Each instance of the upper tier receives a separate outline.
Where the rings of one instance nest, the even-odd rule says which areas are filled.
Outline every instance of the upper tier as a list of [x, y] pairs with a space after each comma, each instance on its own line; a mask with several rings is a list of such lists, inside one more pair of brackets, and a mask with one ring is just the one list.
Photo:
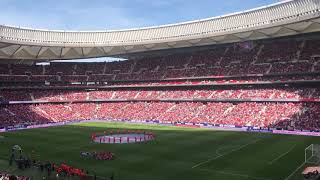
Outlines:
[[266, 6], [232, 14], [194, 21], [160, 26], [123, 30], [91, 32], [62, 31], [42, 30], [4, 26], [0, 26], [0, 59], [33, 59], [31, 60], [67, 59], [96, 57], [119, 55], [126, 55], [136, 52], [143, 52], [153, 50], [195, 46], [210, 44], [224, 43], [291, 35], [319, 31], [320, 29], [320, 16], [319, 12], [320, 6], [320, 0], [289, 0]]

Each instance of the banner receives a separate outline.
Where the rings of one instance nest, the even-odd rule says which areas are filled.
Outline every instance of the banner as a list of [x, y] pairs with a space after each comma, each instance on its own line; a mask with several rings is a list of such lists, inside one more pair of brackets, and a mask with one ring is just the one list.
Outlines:
[[0, 132], [13, 131], [26, 129], [39, 128], [44, 128], [48, 127], [59, 126], [76, 123], [83, 122], [112, 122], [116, 121], [129, 123], [144, 124], [157, 124], [167, 126], [179, 126], [183, 127], [200, 128], [205, 128], [221, 130], [230, 131], [237, 131], [258, 132], [264, 133], [283, 134], [294, 135], [315, 136], [320, 136], [320, 132], [300, 131], [279, 130], [267, 128], [254, 127], [250, 126], [250, 127], [230, 125], [215, 124], [203, 123], [202, 124], [188, 123], [181, 122], [177, 123], [173, 123], [163, 122], [156, 120], [150, 120], [134, 121], [122, 119], [113, 120], [111, 119], [97, 119], [95, 120], [78, 120], [63, 122], [53, 123], [34, 125], [22, 125], [10, 126], [4, 129], [0, 129]]
[[296, 135], [311, 136], [320, 136], [320, 132], [316, 132], [304, 131], [296, 131], [280, 130], [273, 130], [273, 133], [276, 134], [283, 134], [292, 135]]

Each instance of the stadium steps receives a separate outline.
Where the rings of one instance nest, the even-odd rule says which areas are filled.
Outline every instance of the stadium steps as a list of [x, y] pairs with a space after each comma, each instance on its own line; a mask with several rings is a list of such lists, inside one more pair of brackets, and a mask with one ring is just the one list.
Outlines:
[[134, 70], [137, 63], [136, 61], [133, 61], [133, 64], [130, 69], [128, 73], [131, 74], [132, 74], [133, 70]]
[[113, 93], [110, 99], [113, 99], [115, 97], [116, 93], [116, 91], [114, 92]]
[[98, 103], [98, 105], [97, 103], [95, 109], [94, 114], [94, 118], [97, 119], [98, 119], [98, 112], [99, 112], [101, 108], [101, 104]]
[[107, 67], [107, 63], [104, 63], [103, 72], [103, 74], [106, 74]]
[[270, 99], [273, 99], [276, 93], [274, 91], [273, 94], [270, 95]]
[[136, 94], [133, 99], [138, 99], [136, 98], [140, 95], [140, 91], [137, 93]]
[[[36, 111], [37, 110], [42, 113], [46, 115], [46, 117], [49, 117], [50, 115], [44, 110], [39, 107], [36, 107]], [[52, 116], [53, 117], [51, 117], [54, 122], [57, 122], [57, 119], [54, 119], [56, 118]]]
[[300, 59], [301, 51], [299, 48], [296, 53], [297, 60], [299, 60]]
[[224, 52], [222, 56], [220, 57], [218, 62], [215, 64], [218, 66], [220, 66], [222, 61], [223, 61], [224, 57], [228, 52], [230, 48], [231, 47], [227, 47]]
[[116, 74], [109, 74], [107, 75], [112, 75], [112, 76], [111, 80], [115, 80], [116, 78]]
[[224, 52], [223, 55], [223, 56], [227, 54], [230, 48], [231, 47], [227, 47]]
[[299, 60], [300, 58], [301, 52], [302, 52], [306, 44], [306, 40], [303, 40], [301, 43], [301, 44], [299, 48], [299, 53], [297, 57], [298, 57]]
[[45, 75], [46, 70], [44, 65], [42, 65], [42, 71], [41, 75]]
[[167, 109], [165, 113], [169, 112], [174, 109], [175, 109], [176, 105], [175, 105], [171, 106], [171, 107]]
[[184, 64], [184, 68], [188, 68], [188, 67], [190, 63], [193, 58], [193, 55], [191, 55], [188, 59], [186, 63]]
[[218, 58], [220, 59], [215, 63], [216, 66], [220, 66], [221, 63], [223, 59], [223, 57]]
[[158, 64], [151, 72], [158, 72], [158, 71], [160, 67]]
[[232, 106], [225, 110], [223, 114], [225, 115], [232, 111], [235, 107], [235, 105]]
[[[240, 92], [237, 97], [239, 100], [244, 92]], [[232, 95], [232, 94], [231, 93], [231, 95]]]
[[30, 96], [32, 101], [35, 101], [35, 97], [34, 97], [33, 93], [29, 93]]
[[262, 46], [261, 44], [255, 56], [254, 55], [254, 60], [250, 63], [254, 65], [257, 64], [262, 64], [260, 63], [256, 63], [258, 60], [258, 58], [262, 51], [264, 47], [263, 43]]
[[208, 99], [212, 99], [212, 98], [215, 93], [216, 92], [213, 92], [209, 95]]
[[[246, 124], [246, 126], [252, 126], [259, 123], [260, 122], [254, 122], [258, 119], [262, 119], [260, 118], [267, 116], [265, 115], [267, 106], [265, 106], [267, 105], [263, 106], [257, 114], [256, 118], [253, 120], [248, 121]], [[263, 127], [263, 124], [260, 124], [261, 127]]]
[[318, 64], [318, 62], [314, 62], [314, 63], [311, 67], [311, 72], [315, 72], [315, 66], [319, 65]]
[[5, 111], [12, 115], [12, 116], [16, 116], [16, 114], [9, 110], [10, 109], [4, 108], [4, 112]]
[[257, 54], [257, 57], [260, 55], [264, 47], [263, 43], [259, 48], [259, 51], [258, 49], [256, 56]]
[[14, 74], [12, 72], [11, 66], [9, 66], [9, 75], [10, 75]]
[[207, 105], [201, 105], [203, 106], [199, 106], [196, 110], [196, 114], [195, 112], [194, 116], [196, 119], [199, 115], [200, 114], [202, 113], [206, 106]]
[[[261, 108], [261, 110], [259, 111], [259, 113], [258, 113], [258, 118], [257, 119], [260, 119], [261, 118], [261, 115], [262, 117], [265, 117], [266, 115], [263, 115], [264, 114], [266, 113], [267, 105], [265, 105]], [[263, 116], [262, 115], [263, 115]]]
[[90, 92], [86, 92], [86, 100], [90, 100]]
[[166, 92], [161, 91], [158, 95], [158, 97], [156, 97], [161, 99], [163, 95], [164, 97], [166, 94], [165, 95]]
[[312, 95], [316, 93], [316, 89], [313, 89], [311, 93], [309, 94], [308, 98], [312, 98], [314, 96]]
[[162, 77], [160, 78], [165, 79], [167, 77], [168, 69], [166, 66], [166, 70], [164, 72]]
[[47, 72], [47, 68], [49, 68], [49, 65], [43, 65], [43, 75], [48, 75], [46, 74]]
[[[78, 64], [75, 64], [74, 67], [74, 71], [77, 71], [78, 67]], [[86, 70], [85, 69], [85, 71], [86, 71]]]
[[270, 63], [269, 62], [270, 66], [266, 72], [266, 74], [269, 74], [272, 68], [272, 64]]
[[165, 114], [176, 108], [176, 105], [175, 104], [169, 108], [163, 113], [156, 118], [157, 119], [165, 119], [160, 117], [167, 115]]

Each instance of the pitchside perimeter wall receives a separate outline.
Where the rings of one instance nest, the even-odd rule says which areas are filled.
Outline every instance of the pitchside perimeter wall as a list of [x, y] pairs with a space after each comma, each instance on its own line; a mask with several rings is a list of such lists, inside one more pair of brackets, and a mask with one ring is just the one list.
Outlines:
[[63, 122], [45, 124], [37, 125], [21, 125], [13, 126], [2, 129], [0, 129], [0, 132], [16, 131], [21, 130], [27, 129], [42, 128], [65, 125], [83, 122], [123, 122], [127, 123], [144, 124], [155, 124], [169, 126], [178, 126], [196, 128], [201, 128], [214, 129], [228, 131], [259, 132], [263, 133], [282, 134], [293, 135], [314, 136], [320, 136], [320, 132], [301, 131], [293, 130], [292, 131], [286, 130], [279, 130], [271, 128], [266, 129], [255, 127], [246, 127], [230, 125], [216, 125], [201, 123], [202, 124], [188, 123], [164, 123], [160, 121], [156, 120], [147, 120], [143, 121], [131, 120], [120, 120], [114, 121], [116, 120], [107, 119], [109, 120], [78, 120]]

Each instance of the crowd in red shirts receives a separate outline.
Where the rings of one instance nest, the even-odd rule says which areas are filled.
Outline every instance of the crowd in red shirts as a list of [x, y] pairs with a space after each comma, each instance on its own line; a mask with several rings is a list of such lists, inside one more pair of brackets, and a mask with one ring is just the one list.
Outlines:
[[[123, 99], [174, 99], [230, 99], [255, 99], [259, 98], [264, 99], [296, 99], [311, 98], [316, 99], [320, 98], [320, 92], [319, 88], [252, 88], [250, 89], [220, 89], [200, 90], [168, 90], [164, 91], [156, 90], [135, 90], [127, 91], [129, 90], [99, 91], [92, 91], [88, 92], [84, 91], [57, 91], [22, 92], [18, 92], [0, 91], [0, 96], [3, 95], [6, 100], [14, 101], [21, 100], [31, 100], [31, 95], [34, 100], [59, 101], [91, 100], [104, 99], [120, 100]], [[23, 96], [20, 94], [24, 94]]]
[[157, 120], [161, 122], [172, 123], [177, 122], [202, 123], [247, 126], [285, 128], [286, 129], [312, 130], [316, 131], [320, 130], [320, 104], [316, 103], [299, 103], [277, 102], [262, 103], [256, 102], [239, 102], [235, 103], [227, 102], [209, 102], [205, 103], [199, 102], [182, 102], [178, 103], [170, 102], [138, 102], [134, 103], [124, 102], [118, 103], [104, 103], [98, 104], [94, 103], [74, 104], [50, 104], [28, 105], [13, 105], [0, 109], [0, 118], [1, 120], [0, 127], [27, 123], [30, 124], [41, 124], [51, 122], [61, 122], [69, 120], [87, 120], [96, 119], [119, 120], [134, 120], [138, 121], [151, 120]]
[[98, 160], [112, 160], [116, 157], [115, 156], [112, 152], [102, 151], [104, 152], [98, 152], [94, 153], [94, 158]]
[[80, 176], [78, 177], [84, 176], [87, 174], [81, 169], [70, 166], [63, 163], [59, 166], [56, 166], [55, 168], [57, 173], [59, 174], [63, 174], [69, 176]]
[[0, 180], [31, 180], [31, 178], [24, 176], [18, 176], [11, 174], [5, 173], [1, 173], [0, 171]]

